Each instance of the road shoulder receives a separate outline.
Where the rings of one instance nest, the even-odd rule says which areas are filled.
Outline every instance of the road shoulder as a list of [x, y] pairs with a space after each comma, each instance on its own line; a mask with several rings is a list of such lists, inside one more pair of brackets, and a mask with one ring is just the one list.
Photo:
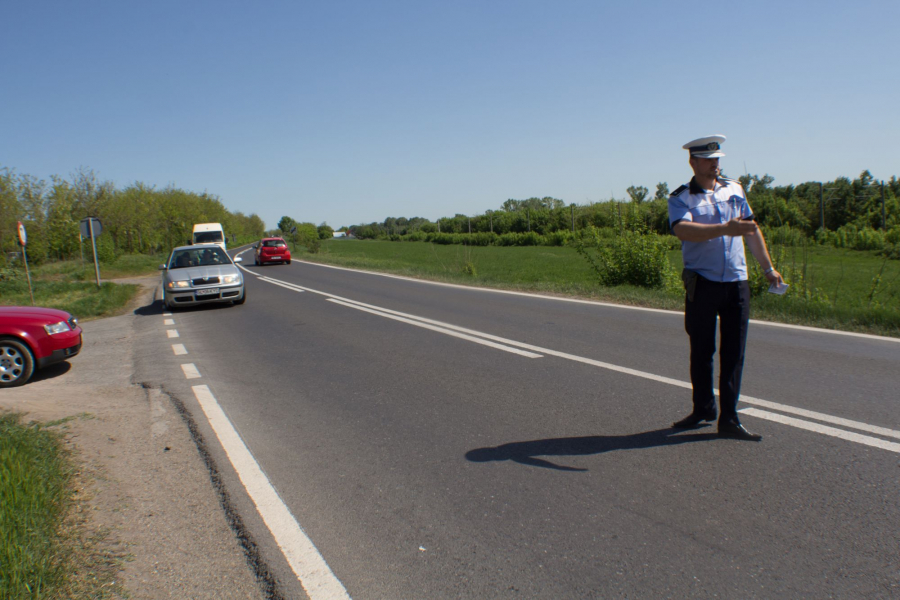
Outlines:
[[[136, 313], [130, 313], [83, 323], [84, 345], [81, 353], [70, 361], [41, 371], [26, 386], [0, 391], [0, 409], [23, 413], [25, 421], [47, 422], [64, 420], [65, 441], [81, 463], [85, 503], [81, 508], [88, 517], [89, 532], [104, 534], [103, 553], [119, 558], [121, 570], [116, 579], [131, 598], [266, 598], [220, 503], [210, 475], [186, 423], [164, 391], [133, 384]], [[133, 281], [143, 285], [134, 308], [152, 304], [157, 277]]]

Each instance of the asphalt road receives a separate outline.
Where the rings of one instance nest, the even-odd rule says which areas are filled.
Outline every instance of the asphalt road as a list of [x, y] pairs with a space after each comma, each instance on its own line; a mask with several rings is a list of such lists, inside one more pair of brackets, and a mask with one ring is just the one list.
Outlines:
[[[678, 433], [668, 426], [690, 410], [687, 337], [679, 314], [430, 284], [303, 263], [256, 268], [245, 251], [248, 299], [245, 305], [182, 310], [142, 321], [141, 327], [158, 329], [136, 356], [139, 379], [163, 386], [190, 410], [229, 491], [229, 499], [278, 582], [282, 597], [425, 598], [773, 597], [900, 598], [900, 342], [752, 323], [744, 374], [743, 424], [766, 437], [760, 444], [716, 439], [713, 427]], [[206, 386], [280, 500], [252, 491], [253, 481], [213, 421], [197, 387]], [[281, 501], [316, 549], [300, 548], [290, 522], [263, 516]]]

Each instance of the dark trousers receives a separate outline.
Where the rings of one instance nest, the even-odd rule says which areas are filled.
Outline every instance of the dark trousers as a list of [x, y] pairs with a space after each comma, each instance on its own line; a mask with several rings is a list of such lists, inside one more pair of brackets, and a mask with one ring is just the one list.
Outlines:
[[716, 326], [718, 317], [720, 328], [719, 422], [739, 422], [736, 410], [740, 390], [745, 348], [749, 321], [750, 295], [748, 281], [722, 283], [710, 281], [699, 277], [693, 301], [686, 299], [685, 327], [690, 339], [691, 352], [690, 365], [694, 411], [704, 411], [715, 408], [715, 398], [713, 390], [714, 365], [713, 360], [716, 349]]

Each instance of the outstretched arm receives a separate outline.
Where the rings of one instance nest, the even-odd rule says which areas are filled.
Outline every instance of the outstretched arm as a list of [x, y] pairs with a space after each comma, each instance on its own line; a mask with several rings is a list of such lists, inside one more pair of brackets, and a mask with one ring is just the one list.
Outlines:
[[746, 234], [744, 237], [751, 252], [765, 272], [766, 279], [772, 284], [783, 284], [783, 279], [780, 273], [775, 269], [772, 261], [768, 252], [766, 243], [761, 230], [757, 227], [754, 232]]

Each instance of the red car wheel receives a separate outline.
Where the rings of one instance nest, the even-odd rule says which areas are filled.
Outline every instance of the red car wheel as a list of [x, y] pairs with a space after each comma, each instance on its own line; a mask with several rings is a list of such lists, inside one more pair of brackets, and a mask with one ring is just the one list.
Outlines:
[[0, 339], [0, 388], [21, 386], [26, 383], [34, 372], [34, 360], [30, 349], [24, 344], [16, 340], [8, 339]]

